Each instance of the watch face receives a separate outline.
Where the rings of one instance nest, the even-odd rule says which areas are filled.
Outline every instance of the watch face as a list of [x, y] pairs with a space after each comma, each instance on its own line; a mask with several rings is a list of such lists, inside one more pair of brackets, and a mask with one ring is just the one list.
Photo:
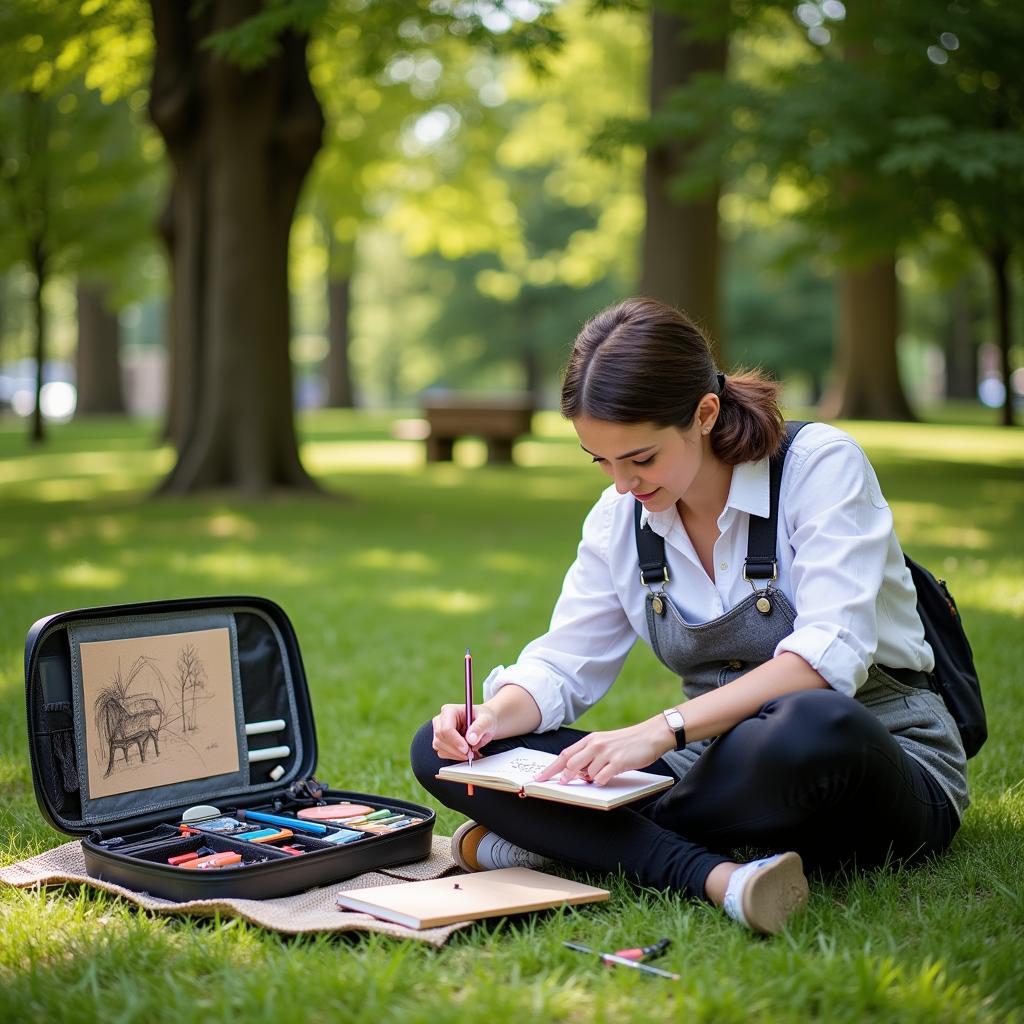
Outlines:
[[684, 728], [684, 720], [682, 715], [678, 710], [673, 709], [664, 711], [665, 717], [672, 730], [677, 731]]

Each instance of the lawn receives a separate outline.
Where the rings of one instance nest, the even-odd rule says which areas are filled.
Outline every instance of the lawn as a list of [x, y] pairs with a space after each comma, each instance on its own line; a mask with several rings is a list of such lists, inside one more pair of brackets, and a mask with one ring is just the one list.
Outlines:
[[[268, 1022], [309, 1021], [702, 1021], [1000, 1021], [1024, 1019], [1024, 719], [1018, 711], [1024, 682], [1024, 433], [946, 419], [933, 425], [847, 424], [877, 466], [905, 549], [950, 581], [974, 645], [990, 718], [990, 741], [971, 765], [973, 802], [949, 856], [917, 869], [813, 880], [810, 909], [775, 939], [754, 938], [709, 908], [607, 879], [614, 899], [603, 905], [474, 927], [456, 934], [443, 950], [379, 937], [284, 938], [234, 921], [204, 922], [148, 916], [104, 895], [82, 890], [0, 891], [0, 1020]], [[172, 455], [154, 443], [156, 426], [104, 420], [55, 428], [44, 448], [30, 449], [20, 424], [0, 423], [0, 787], [0, 862], [7, 863], [63, 842], [37, 812], [29, 770], [23, 704], [23, 643], [30, 623], [51, 612], [90, 605], [216, 594], [260, 594], [282, 604], [297, 630], [315, 710], [320, 754], [318, 776], [334, 785], [426, 801], [407, 768], [407, 739], [442, 701], [459, 699], [464, 648], [471, 644], [480, 677], [543, 629], [577, 540], [580, 521], [605, 482], [555, 416], [539, 416], [537, 436], [519, 446], [519, 468], [486, 468], [479, 444], [463, 442], [455, 464], [425, 466], [418, 444], [393, 440], [388, 416], [320, 412], [301, 421], [304, 460], [335, 497], [293, 501], [145, 500]], [[581, 722], [592, 729], [636, 720], [674, 700], [678, 685], [646, 650], [635, 650], [613, 694]], [[677, 984], [623, 970], [602, 969], [560, 945], [564, 938], [612, 949], [664, 937], [674, 941], [663, 963], [684, 976]], [[460, 820], [439, 807], [438, 832], [451, 833]]]

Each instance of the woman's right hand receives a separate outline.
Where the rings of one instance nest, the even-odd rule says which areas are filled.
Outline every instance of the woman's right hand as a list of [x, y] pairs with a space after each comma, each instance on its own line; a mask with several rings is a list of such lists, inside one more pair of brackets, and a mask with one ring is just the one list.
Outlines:
[[474, 710], [473, 722], [467, 734], [465, 729], [466, 711], [465, 704], [445, 704], [433, 719], [433, 748], [440, 758], [461, 761], [468, 760], [471, 750], [474, 756], [496, 736], [498, 722], [495, 712], [485, 704], [478, 705]]

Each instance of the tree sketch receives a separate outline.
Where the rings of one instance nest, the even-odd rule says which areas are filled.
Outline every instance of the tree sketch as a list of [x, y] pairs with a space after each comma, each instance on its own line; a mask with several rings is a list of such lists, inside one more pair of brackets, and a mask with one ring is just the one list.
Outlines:
[[[177, 660], [178, 683], [180, 690], [182, 733], [197, 729], [196, 714], [196, 703], [197, 691], [205, 688], [207, 677], [205, 665], [193, 644], [187, 643], [179, 652]], [[186, 710], [186, 701], [190, 694], [190, 707]]]
[[138, 749], [140, 760], [145, 762], [148, 743], [152, 741], [155, 754], [159, 758], [159, 732], [163, 722], [163, 707], [157, 699], [147, 694], [130, 696], [128, 692], [134, 679], [151, 660], [145, 656], [139, 656], [124, 676], [119, 660], [111, 683], [98, 693], [94, 702], [95, 724], [108, 755], [108, 760], [104, 777], [109, 776], [113, 769], [116, 751], [122, 752], [126, 766], [129, 762], [129, 747], [134, 744]]

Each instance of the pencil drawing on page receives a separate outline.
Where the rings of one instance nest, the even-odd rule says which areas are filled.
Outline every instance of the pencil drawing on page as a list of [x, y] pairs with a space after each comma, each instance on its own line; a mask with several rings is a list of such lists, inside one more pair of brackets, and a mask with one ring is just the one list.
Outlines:
[[84, 706], [92, 712], [86, 715], [86, 742], [90, 799], [237, 771], [239, 762], [229, 630], [223, 628], [80, 644]]

